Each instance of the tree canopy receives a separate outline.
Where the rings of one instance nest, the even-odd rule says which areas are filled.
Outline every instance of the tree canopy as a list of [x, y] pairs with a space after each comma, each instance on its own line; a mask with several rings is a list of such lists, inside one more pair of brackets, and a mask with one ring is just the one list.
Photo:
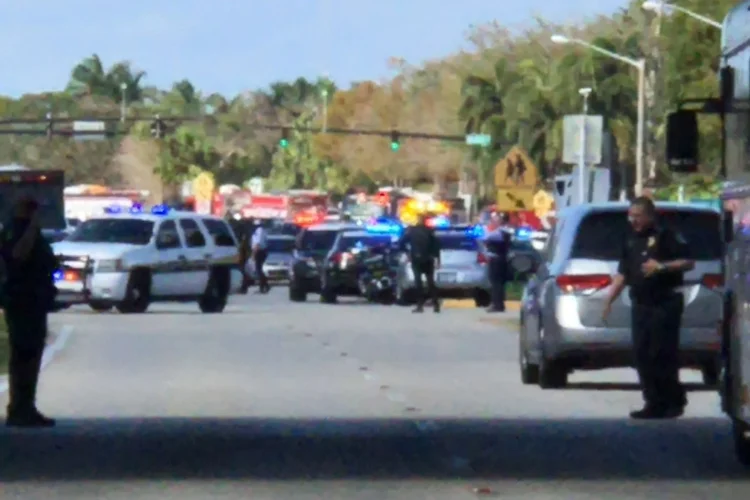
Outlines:
[[[107, 66], [95, 53], [72, 68], [66, 89], [12, 99], [0, 97], [1, 119], [85, 116], [118, 116], [123, 106], [129, 115], [193, 116], [197, 120], [173, 124], [163, 140], [152, 138], [146, 122], [128, 128], [116, 123], [109, 139], [80, 141], [64, 137], [0, 134], [0, 163], [15, 162], [34, 168], [64, 168], [70, 182], [105, 183], [160, 191], [163, 184], [176, 184], [202, 170], [212, 171], [219, 182], [242, 183], [258, 175], [277, 188], [319, 188], [341, 193], [351, 186], [455, 181], [466, 175], [477, 180], [480, 187], [491, 187], [493, 165], [515, 144], [525, 149], [547, 178], [568, 168], [562, 164], [562, 118], [580, 112], [582, 103], [578, 88], [592, 87], [588, 112], [602, 115], [617, 144], [618, 160], [628, 166], [634, 163], [637, 84], [635, 68], [574, 44], [555, 46], [550, 37], [559, 33], [587, 41], [631, 58], [647, 58], [648, 158], [658, 178], [668, 175], [662, 164], [664, 115], [682, 98], [717, 96], [720, 30], [678, 13], [660, 16], [643, 10], [637, 1], [612, 16], [596, 18], [577, 26], [558, 25], [539, 18], [533, 28], [518, 34], [494, 22], [471, 28], [467, 36], [471, 49], [415, 65], [396, 58], [389, 61], [396, 75], [387, 82], [362, 81], [338, 89], [331, 81], [300, 78], [234, 96], [206, 95], [184, 78], [167, 90], [145, 86], [147, 73], [124, 61]], [[438, 140], [404, 139], [398, 152], [391, 151], [387, 136], [312, 134], [293, 128], [320, 127], [391, 130], [452, 135], [483, 133], [492, 135], [492, 146], [484, 149]], [[718, 168], [718, 121], [702, 118], [703, 174], [714, 174]], [[735, 0], [683, 0], [675, 3], [720, 21]], [[288, 147], [279, 148], [280, 131], [251, 127], [256, 123], [291, 127]], [[28, 130], [29, 124], [12, 127]]]

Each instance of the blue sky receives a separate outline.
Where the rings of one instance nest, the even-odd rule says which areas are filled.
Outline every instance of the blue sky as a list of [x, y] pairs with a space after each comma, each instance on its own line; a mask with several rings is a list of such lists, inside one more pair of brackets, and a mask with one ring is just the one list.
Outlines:
[[97, 52], [107, 65], [124, 59], [132, 62], [137, 68], [147, 72], [147, 83], [167, 88], [174, 81], [187, 77], [204, 92], [218, 92], [229, 95], [266, 86], [273, 81], [294, 79], [299, 76], [313, 77], [327, 72], [340, 85], [359, 80], [387, 77], [386, 59], [394, 55], [414, 63], [448, 54], [462, 48], [467, 27], [496, 19], [506, 26], [515, 27], [530, 23], [534, 13], [559, 22], [575, 22], [594, 14], [609, 13], [626, 4], [625, 0], [207, 0], [130, 0], [126, 2], [95, 0], [0, 0], [0, 95], [12, 96], [64, 88], [72, 67], [86, 56]]

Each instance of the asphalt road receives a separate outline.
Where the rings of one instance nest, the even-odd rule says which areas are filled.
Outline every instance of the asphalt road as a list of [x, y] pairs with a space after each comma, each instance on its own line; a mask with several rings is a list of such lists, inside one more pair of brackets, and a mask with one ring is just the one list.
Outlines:
[[[44, 372], [39, 397], [40, 408], [61, 420], [56, 429], [37, 431], [0, 429], [0, 498], [5, 499], [273, 499], [457, 499], [490, 496], [506, 499], [735, 499], [750, 492], [750, 474], [734, 463], [726, 420], [719, 414], [714, 392], [693, 392], [687, 416], [675, 422], [629, 422], [627, 412], [640, 405], [640, 396], [631, 385], [635, 376], [627, 370], [575, 375], [573, 389], [548, 391], [522, 386], [518, 378], [516, 336], [511, 328], [479, 320], [487, 314], [469, 309], [414, 315], [407, 309], [348, 303], [332, 306], [288, 303], [281, 289], [267, 296], [236, 297], [223, 315], [201, 315], [193, 305], [161, 305], [145, 315], [96, 314], [82, 308], [54, 316], [55, 323], [75, 328], [66, 346]], [[685, 380], [698, 380], [697, 375], [685, 372]]]

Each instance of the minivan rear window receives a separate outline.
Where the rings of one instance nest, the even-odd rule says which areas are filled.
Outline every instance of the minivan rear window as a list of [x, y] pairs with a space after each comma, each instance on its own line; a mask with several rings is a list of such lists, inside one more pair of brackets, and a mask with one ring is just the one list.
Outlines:
[[[579, 227], [570, 257], [612, 261], [619, 260], [622, 252], [622, 245], [626, 238], [629, 228], [626, 212], [605, 211], [592, 213], [585, 217]], [[678, 231], [687, 242], [689, 250], [689, 258], [696, 260], [713, 260], [722, 258], [722, 251], [720, 229], [721, 221], [718, 213], [689, 210], [659, 210], [659, 223]]]

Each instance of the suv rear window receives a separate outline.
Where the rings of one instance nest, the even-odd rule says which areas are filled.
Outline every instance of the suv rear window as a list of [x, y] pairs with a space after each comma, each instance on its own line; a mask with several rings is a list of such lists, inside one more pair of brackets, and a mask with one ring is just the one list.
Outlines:
[[461, 250], [474, 251], [478, 250], [478, 246], [477, 239], [461, 234], [442, 234], [438, 233], [437, 237], [439, 244], [441, 250]]
[[318, 230], [312, 231], [308, 230], [303, 233], [300, 243], [300, 251], [322, 251], [331, 249], [338, 234], [338, 230]]
[[[571, 258], [582, 258], [613, 261], [619, 260], [622, 250], [622, 244], [627, 236], [629, 223], [625, 212], [599, 212], [590, 214], [584, 219], [579, 227], [571, 254]], [[719, 214], [715, 213], [686, 210], [658, 210], [660, 223], [680, 233], [687, 242], [690, 254], [689, 258], [696, 260], [711, 260], [720, 259], [722, 255], [720, 227], [721, 223]]]

